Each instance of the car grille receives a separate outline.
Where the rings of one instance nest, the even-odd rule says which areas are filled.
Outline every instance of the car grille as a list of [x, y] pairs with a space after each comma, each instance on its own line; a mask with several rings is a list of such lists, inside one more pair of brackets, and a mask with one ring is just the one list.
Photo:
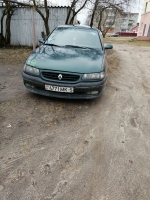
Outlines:
[[[42, 74], [43, 78], [53, 80], [65, 81], [69, 81], [74, 82], [79, 80], [80, 76], [79, 75], [71, 74], [58, 73], [52, 72], [43, 71]], [[60, 79], [57, 77], [61, 74], [62, 75], [62, 79]]]

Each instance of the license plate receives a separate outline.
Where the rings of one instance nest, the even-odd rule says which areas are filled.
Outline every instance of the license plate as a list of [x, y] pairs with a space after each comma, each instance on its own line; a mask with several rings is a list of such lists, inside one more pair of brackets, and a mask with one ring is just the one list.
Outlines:
[[62, 87], [49, 85], [45, 85], [45, 90], [53, 91], [58, 92], [69, 93], [73, 93], [74, 92], [74, 88], [72, 87]]

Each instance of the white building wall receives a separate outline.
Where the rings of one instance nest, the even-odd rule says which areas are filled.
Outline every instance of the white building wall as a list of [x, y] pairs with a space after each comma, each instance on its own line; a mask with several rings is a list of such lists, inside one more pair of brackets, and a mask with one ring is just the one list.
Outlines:
[[[13, 17], [12, 15], [11, 26], [11, 45], [23, 45], [32, 46], [33, 42], [33, 33], [32, 16], [32, 12], [31, 8], [25, 8], [19, 7], [14, 13]], [[66, 19], [67, 15], [67, 10], [70, 8], [64, 7], [60, 7], [56, 8], [50, 8], [50, 12], [49, 21], [50, 32], [52, 32], [58, 25], [62, 25], [65, 24]], [[35, 16], [34, 14], [35, 19], [36, 39], [36, 40], [38, 44], [38, 39], [41, 38], [41, 32], [42, 32], [46, 33], [44, 23], [40, 15], [35, 11]], [[0, 10], [0, 18], [2, 15], [2, 11], [5, 9], [1, 7]], [[5, 19], [4, 21], [4, 31], [5, 29]], [[43, 12], [44, 14], [44, 10], [42, 7]], [[5, 31], [4, 34], [5, 36]]]

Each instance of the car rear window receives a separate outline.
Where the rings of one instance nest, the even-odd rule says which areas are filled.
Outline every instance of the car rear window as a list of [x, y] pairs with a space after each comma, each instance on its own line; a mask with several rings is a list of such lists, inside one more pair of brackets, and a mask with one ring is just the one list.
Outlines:
[[98, 48], [102, 49], [100, 40], [99, 35], [96, 29], [72, 27], [57, 27], [52, 33], [47, 40], [46, 43], [50, 44], [54, 44], [62, 46], [68, 45], [72, 45], [88, 47], [94, 48]]

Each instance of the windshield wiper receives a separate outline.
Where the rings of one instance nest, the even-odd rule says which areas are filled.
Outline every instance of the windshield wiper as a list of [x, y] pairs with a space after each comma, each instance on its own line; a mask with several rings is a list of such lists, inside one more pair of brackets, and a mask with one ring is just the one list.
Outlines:
[[95, 48], [83, 46], [71, 45], [67, 45], [63, 46], [49, 43], [43, 43], [46, 45], [60, 47], [69, 47], [78, 48], [89, 49], [93, 49], [91, 50], [95, 49]]
[[95, 48], [83, 46], [71, 45], [65, 45], [65, 47], [72, 47], [77, 48], [90, 49], [95, 49]]
[[59, 45], [48, 43], [44, 43], [44, 45], [54, 46], [59, 47], [64, 47]]

